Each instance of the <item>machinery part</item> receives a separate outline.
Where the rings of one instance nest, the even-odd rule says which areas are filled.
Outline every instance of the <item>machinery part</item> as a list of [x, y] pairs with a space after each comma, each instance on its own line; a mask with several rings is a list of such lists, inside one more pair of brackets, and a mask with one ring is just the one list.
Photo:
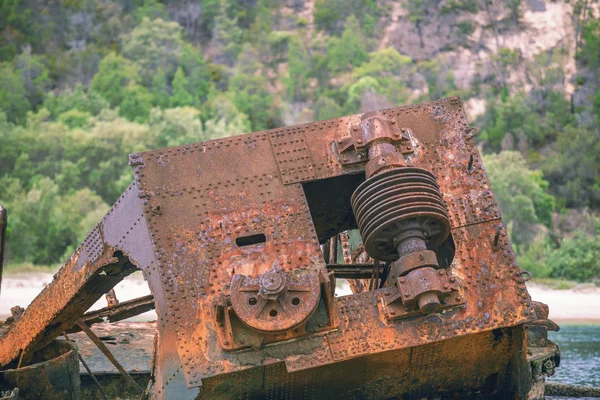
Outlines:
[[401, 277], [397, 280], [403, 303], [405, 306], [412, 307], [416, 301], [419, 310], [425, 313], [430, 313], [435, 311], [441, 307], [440, 295], [451, 293], [451, 288], [449, 280], [444, 270], [438, 270], [428, 267], [413, 270], [405, 276]]
[[[506, 397], [523, 399], [525, 377], [524, 324], [537, 318], [504, 228], [491, 248], [502, 220], [475, 144], [465, 140], [468, 123], [458, 98], [384, 110], [385, 129], [360, 130], [361, 114], [131, 155], [134, 181], [19, 319], [0, 336], [0, 369], [14, 368], [21, 354], [33, 353], [70, 329], [88, 308], [132, 271], [142, 270], [156, 303], [158, 333], [151, 399], [298, 397], [313, 387], [316, 398], [353, 397], [395, 398], [409, 396], [434, 397], [458, 390], [474, 393], [487, 384]], [[398, 269], [395, 284], [335, 298], [335, 274], [328, 270], [319, 245], [350, 228], [379, 233], [389, 218], [398, 220], [388, 246]], [[247, 295], [231, 289], [233, 275], [241, 275], [240, 287], [256, 279], [255, 296], [260, 288], [258, 279], [278, 263], [290, 284], [305, 274], [319, 276], [304, 294], [318, 305], [305, 322], [281, 332], [257, 330], [242, 322], [230, 300]], [[362, 182], [377, 182], [395, 169], [420, 171], [401, 183], [424, 188], [415, 194], [428, 202], [415, 204], [410, 196], [396, 209], [386, 195], [361, 212], [374, 218], [357, 223], [350, 199]], [[435, 201], [436, 180], [448, 211], [453, 236], [436, 249], [423, 209], [439, 217], [444, 207]], [[435, 302], [421, 287], [438, 295], [443, 311], [424, 316], [418, 309], [419, 300], [427, 312]], [[379, 148], [370, 155], [383, 163], [381, 168], [366, 168], [372, 146]], [[400, 277], [410, 281], [410, 303], [398, 285]], [[441, 269], [429, 262], [427, 250], [435, 250]], [[267, 296], [286, 299], [277, 287], [265, 291]], [[411, 270], [398, 260], [414, 252]], [[426, 275], [432, 282], [420, 283], [412, 274]], [[445, 218], [437, 229], [441, 241]], [[443, 292], [446, 277], [452, 292]], [[366, 260], [352, 260], [357, 264], [375, 264]], [[369, 213], [382, 204], [381, 214]], [[408, 167], [402, 167], [399, 153]]]
[[341, 164], [347, 166], [366, 162], [365, 171], [367, 178], [388, 169], [407, 166], [404, 157], [414, 153], [414, 147], [412, 141], [412, 130], [406, 127], [398, 128], [395, 119], [386, 117], [381, 111], [373, 111], [361, 115], [360, 124], [351, 129], [350, 136], [336, 142], [336, 154]]
[[326, 266], [328, 271], [332, 272], [336, 278], [348, 279], [350, 281], [358, 281], [361, 289], [358, 292], [365, 290], [363, 280], [372, 279], [375, 274], [374, 271], [378, 270], [378, 275], [383, 275], [385, 271], [385, 265], [367, 264], [327, 264]]
[[0, 371], [0, 390], [19, 388], [19, 399], [28, 400], [36, 400], [40, 399], [59, 400], [67, 398], [75, 400], [81, 399], [79, 363], [77, 352], [70, 342], [56, 340], [44, 348], [33, 353], [30, 363], [19, 368]]
[[[356, 139], [357, 143], [368, 142], [369, 161], [364, 169], [368, 179], [354, 191], [351, 200], [352, 207], [363, 238], [365, 249], [370, 256], [376, 259], [388, 261], [403, 260], [394, 264], [386, 281], [387, 286], [398, 285], [404, 307], [413, 307], [413, 299], [421, 312], [430, 313], [443, 306], [439, 295], [451, 292], [450, 286], [434, 270], [439, 267], [435, 254], [428, 253], [426, 248], [435, 249], [441, 245], [450, 234], [450, 224], [445, 204], [434, 175], [424, 169], [407, 167], [403, 156], [390, 141], [389, 136], [395, 133], [391, 123], [379, 113], [366, 113], [361, 118], [361, 130], [363, 139]], [[406, 275], [403, 282], [396, 282], [397, 277]], [[447, 279], [443, 270], [442, 274]]]
[[288, 330], [297, 327], [308, 319], [314, 311], [320, 298], [320, 284], [318, 275], [305, 273], [297, 274], [289, 274], [276, 267], [254, 279], [243, 275], [234, 275], [231, 283], [230, 298], [234, 312], [244, 324], [258, 331], [274, 333]]
[[5, 241], [7, 222], [7, 212], [5, 208], [0, 204], [0, 294], [1, 292], [1, 287], [3, 271], [3, 265], [5, 253], [4, 248], [5, 250]]
[[[410, 168], [406, 167], [389, 170], [374, 176], [362, 183], [353, 194], [351, 200], [352, 207], [362, 236], [366, 252], [373, 258], [385, 261], [396, 261], [402, 253], [398, 254], [399, 235], [404, 234], [408, 230], [420, 231], [427, 248], [435, 249], [447, 238], [450, 232], [450, 225], [446, 208], [434, 176], [428, 171], [418, 168]], [[411, 225], [401, 224], [405, 221], [409, 221]]]
[[107, 301], [108, 307], [111, 308], [115, 307], [119, 305], [119, 301], [116, 295], [114, 288], [113, 288], [105, 294], [105, 297]]
[[406, 163], [402, 154], [398, 152], [393, 142], [398, 139], [402, 138], [401, 134], [391, 126], [396, 122], [386, 118], [378, 111], [365, 113], [361, 116], [360, 129], [361, 137], [355, 139], [358, 145], [363, 144], [368, 147], [368, 151], [369, 161], [365, 167], [365, 171], [367, 178], [389, 169], [396, 168], [405, 167]]

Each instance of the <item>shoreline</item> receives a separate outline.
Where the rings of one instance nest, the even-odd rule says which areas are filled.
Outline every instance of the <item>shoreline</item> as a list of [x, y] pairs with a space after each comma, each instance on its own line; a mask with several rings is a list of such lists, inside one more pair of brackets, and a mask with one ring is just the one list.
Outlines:
[[528, 282], [527, 288], [532, 299], [549, 305], [549, 318], [558, 324], [573, 325], [579, 325], [600, 324], [600, 288], [587, 284], [578, 285], [570, 289], [553, 289], [535, 282]]
[[[569, 289], [553, 289], [537, 282], [528, 282], [527, 287], [532, 299], [547, 304], [550, 310], [549, 318], [558, 324], [571, 325], [591, 325], [600, 324], [600, 288], [589, 284], [581, 284]], [[0, 320], [4, 320], [11, 315], [10, 309], [17, 305], [26, 308], [31, 302], [53, 278], [53, 273], [45, 272], [12, 272], [3, 277], [2, 286], [0, 290]], [[150, 294], [150, 291], [140, 272], [136, 272], [119, 283], [115, 288], [117, 297], [121, 302]], [[151, 311], [131, 319], [137, 321], [147, 321], [156, 320], [156, 313]], [[339, 296], [351, 293], [345, 282], [336, 291]], [[102, 308], [106, 306], [106, 301], [102, 296], [91, 309]]]

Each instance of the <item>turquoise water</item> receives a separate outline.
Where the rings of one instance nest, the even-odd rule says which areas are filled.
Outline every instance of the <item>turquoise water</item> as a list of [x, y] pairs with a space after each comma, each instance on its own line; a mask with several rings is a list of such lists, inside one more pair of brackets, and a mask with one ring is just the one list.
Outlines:
[[561, 325], [560, 332], [549, 332], [549, 339], [556, 343], [559, 347], [561, 351], [561, 363], [555, 375], [549, 378], [548, 381], [577, 385], [600, 387], [600, 325]]

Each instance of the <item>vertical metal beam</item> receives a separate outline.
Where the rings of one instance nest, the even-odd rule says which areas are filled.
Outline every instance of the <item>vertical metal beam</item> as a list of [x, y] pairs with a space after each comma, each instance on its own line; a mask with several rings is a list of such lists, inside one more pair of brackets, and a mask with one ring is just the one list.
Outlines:
[[337, 264], [337, 260], [338, 242], [338, 235], [336, 235], [330, 238], [329, 263], [332, 264]]
[[113, 288], [105, 294], [105, 297], [107, 301], [108, 308], [112, 308], [117, 306], [119, 305], [119, 301], [116, 295], [114, 288]]

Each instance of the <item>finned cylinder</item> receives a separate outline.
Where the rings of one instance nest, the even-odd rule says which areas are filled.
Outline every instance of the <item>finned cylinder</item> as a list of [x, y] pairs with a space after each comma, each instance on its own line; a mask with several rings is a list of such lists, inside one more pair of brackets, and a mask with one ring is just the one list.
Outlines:
[[397, 248], [399, 236], [408, 229], [415, 229], [422, 233], [427, 248], [436, 248], [449, 236], [450, 226], [446, 208], [434, 176], [430, 172], [419, 168], [407, 167], [387, 170], [368, 179], [359, 186], [352, 195], [351, 203], [363, 240], [366, 252], [373, 258], [386, 261], [394, 261], [400, 257]]

